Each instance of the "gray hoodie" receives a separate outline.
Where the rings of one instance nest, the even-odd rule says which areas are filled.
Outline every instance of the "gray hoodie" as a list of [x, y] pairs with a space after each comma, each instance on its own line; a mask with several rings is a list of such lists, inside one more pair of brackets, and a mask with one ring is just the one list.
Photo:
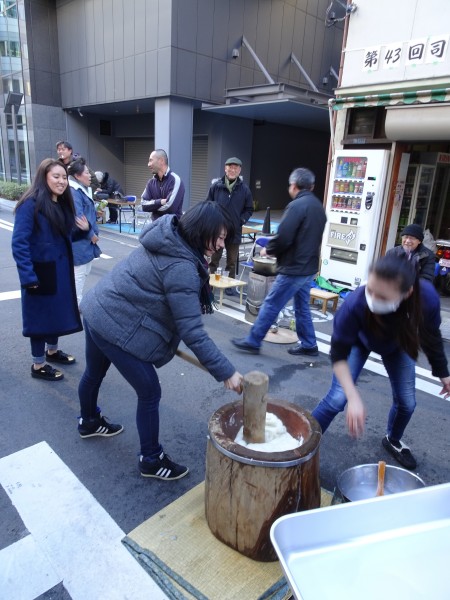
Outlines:
[[177, 218], [173, 215], [167, 215], [155, 221], [142, 232], [139, 239], [142, 245], [119, 263], [84, 296], [80, 306], [83, 316], [94, 331], [106, 340], [138, 358], [152, 363], [158, 368], [172, 360], [181, 338], [218, 382], [223, 381], [233, 376], [235, 368], [220, 351], [204, 330], [199, 297], [200, 290], [208, 275], [199, 259], [179, 235], [177, 229]]

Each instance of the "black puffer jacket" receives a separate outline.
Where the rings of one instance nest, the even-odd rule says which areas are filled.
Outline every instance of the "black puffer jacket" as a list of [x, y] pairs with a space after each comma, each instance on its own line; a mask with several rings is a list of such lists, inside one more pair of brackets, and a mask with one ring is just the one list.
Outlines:
[[267, 247], [267, 254], [277, 257], [277, 272], [286, 275], [312, 275], [318, 272], [320, 250], [324, 228], [326, 223], [326, 216], [321, 201], [309, 190], [302, 190], [287, 206], [275, 237], [270, 241]]
[[207, 200], [214, 201], [223, 209], [224, 213], [231, 223], [234, 230], [232, 238], [227, 240], [233, 243], [240, 243], [242, 232], [242, 227], [249, 219], [253, 213], [253, 201], [251, 192], [248, 186], [243, 182], [241, 176], [236, 182], [232, 190], [231, 195], [225, 183], [225, 175], [222, 178], [214, 180], [208, 194]]

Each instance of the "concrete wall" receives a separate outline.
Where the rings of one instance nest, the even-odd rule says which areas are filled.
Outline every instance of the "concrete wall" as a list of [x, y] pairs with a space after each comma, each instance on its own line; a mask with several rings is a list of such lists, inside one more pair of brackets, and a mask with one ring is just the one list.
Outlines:
[[22, 47], [22, 70], [25, 96], [24, 100], [26, 113], [28, 136], [28, 141], [31, 177], [35, 172], [37, 167], [44, 158], [56, 156], [55, 142], [66, 137], [64, 114], [61, 109], [61, 89], [59, 71], [59, 57], [56, 10], [55, 3], [47, 0], [21, 0], [18, 4], [19, 14], [25, 14], [25, 20], [20, 19]]
[[[316, 84], [322, 87], [322, 78], [331, 65], [338, 70], [342, 29], [325, 27], [324, 19], [329, 0], [126, 0], [56, 0], [63, 106], [72, 107], [146, 97], [173, 95], [205, 101], [222, 102], [225, 88], [265, 83], [265, 78], [247, 49], [240, 46], [243, 34], [275, 80], [294, 84], [305, 82], [296, 66], [289, 61], [292, 50]], [[241, 55], [237, 60], [232, 60], [232, 49], [238, 47]]]
[[[323, 199], [329, 141], [329, 134], [267, 123], [263, 125], [255, 125], [253, 135], [253, 148], [250, 186], [254, 197], [258, 200], [260, 211], [269, 206], [273, 209], [283, 209], [290, 200], [288, 193], [288, 178], [293, 169], [300, 167], [307, 167], [316, 174], [316, 184], [314, 192], [319, 198]], [[255, 183], [258, 179], [261, 183], [261, 189], [256, 189]]]
[[98, 170], [107, 171], [116, 179], [122, 183], [124, 180], [124, 169], [123, 162], [124, 156], [123, 139], [114, 135], [115, 127], [115, 120], [112, 121], [112, 136], [100, 135], [100, 120], [98, 116], [86, 114], [81, 118], [77, 113], [73, 113], [66, 116], [66, 120], [67, 138], [73, 146], [74, 152], [86, 158], [89, 165], [94, 171]]
[[208, 135], [208, 185], [215, 179], [224, 175], [224, 164], [227, 158], [234, 156], [239, 157], [243, 163], [241, 175], [249, 186], [250, 180], [251, 161], [252, 151], [253, 124], [252, 120], [228, 117], [221, 115], [213, 115], [197, 110], [194, 114], [194, 135]]

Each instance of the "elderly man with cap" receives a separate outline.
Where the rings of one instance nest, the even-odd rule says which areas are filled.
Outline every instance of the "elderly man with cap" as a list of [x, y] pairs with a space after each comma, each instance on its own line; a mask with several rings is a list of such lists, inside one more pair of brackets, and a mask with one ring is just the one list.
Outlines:
[[[226, 269], [232, 279], [236, 276], [236, 266], [242, 233], [242, 227], [249, 219], [253, 212], [253, 199], [250, 189], [242, 180], [241, 174], [242, 161], [236, 157], [226, 159], [225, 166], [225, 172], [224, 177], [213, 180], [207, 199], [216, 202], [222, 209], [233, 228], [232, 236], [228, 235], [225, 241], [226, 257]], [[211, 257], [210, 272], [214, 273], [219, 265], [222, 254], [222, 248]], [[225, 294], [230, 295], [238, 295], [234, 289], [226, 289]]]
[[387, 254], [391, 253], [400, 254], [405, 253], [418, 262], [419, 266], [419, 276], [433, 282], [435, 275], [435, 254], [422, 243], [424, 238], [424, 232], [421, 226], [417, 224], [408, 224], [403, 230], [401, 234], [402, 241], [401, 245], [389, 250]]

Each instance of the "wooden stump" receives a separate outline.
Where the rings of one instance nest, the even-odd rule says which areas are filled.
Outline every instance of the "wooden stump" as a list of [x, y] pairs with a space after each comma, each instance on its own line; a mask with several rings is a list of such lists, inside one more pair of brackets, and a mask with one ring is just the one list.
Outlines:
[[269, 401], [267, 409], [281, 419], [291, 435], [304, 438], [304, 443], [294, 450], [273, 453], [257, 452], [235, 443], [234, 439], [243, 421], [243, 403], [237, 402], [224, 406], [211, 417], [209, 427], [210, 437], [207, 448], [205, 488], [205, 509], [207, 522], [213, 534], [224, 543], [252, 559], [264, 562], [278, 560], [270, 540], [270, 527], [276, 519], [287, 514], [320, 506], [319, 455], [320, 427], [315, 419], [306, 411], [293, 404]]

